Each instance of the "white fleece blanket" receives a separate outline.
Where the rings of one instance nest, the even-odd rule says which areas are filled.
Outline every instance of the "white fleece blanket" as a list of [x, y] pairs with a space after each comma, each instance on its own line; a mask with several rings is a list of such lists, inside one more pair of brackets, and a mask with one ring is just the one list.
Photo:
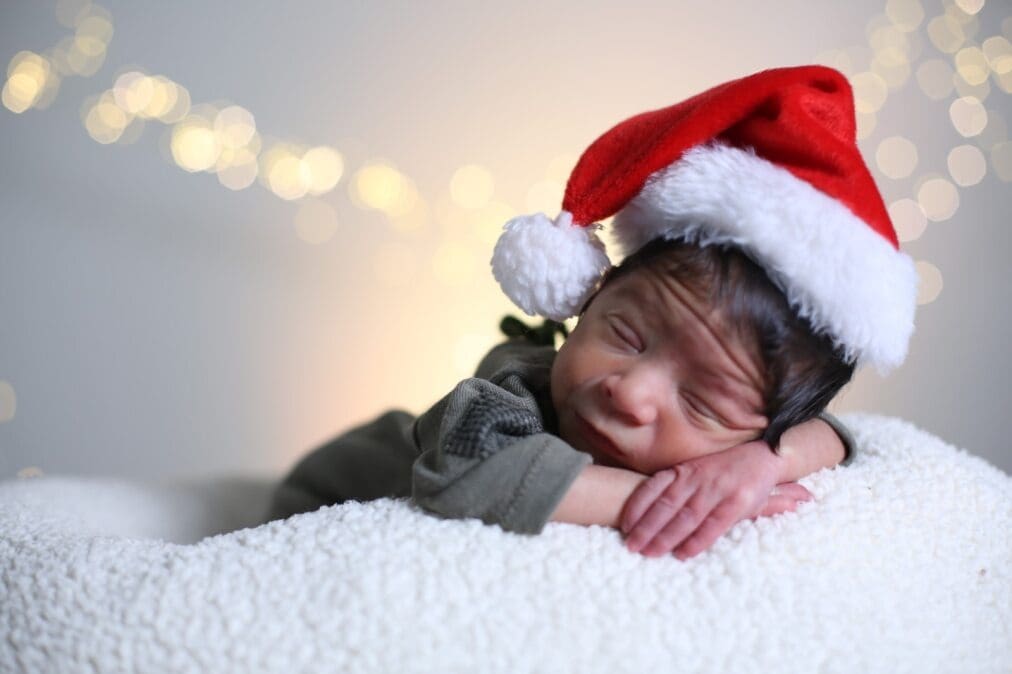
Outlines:
[[592, 672], [1012, 672], [1012, 478], [989, 464], [900, 420], [869, 415], [843, 415], [856, 434], [861, 455], [850, 467], [822, 471], [801, 481], [817, 498], [795, 512], [739, 524], [708, 552], [682, 563], [673, 557], [649, 559], [626, 551], [616, 530], [553, 523], [539, 536], [516, 535], [474, 520], [452, 521], [432, 517], [399, 500], [343, 504], [260, 526], [200, 537], [251, 523], [266, 507], [267, 484], [236, 490], [220, 482], [181, 488], [77, 477], [45, 477], [0, 482], [0, 672], [115, 672]]

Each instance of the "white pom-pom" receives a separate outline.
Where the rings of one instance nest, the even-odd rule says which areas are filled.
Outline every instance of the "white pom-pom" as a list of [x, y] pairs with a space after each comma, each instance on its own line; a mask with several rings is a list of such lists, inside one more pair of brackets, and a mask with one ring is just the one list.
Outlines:
[[601, 276], [610, 266], [603, 244], [590, 227], [572, 226], [572, 214], [563, 210], [554, 222], [542, 213], [517, 217], [507, 222], [495, 247], [491, 263], [493, 274], [507, 296], [529, 315], [540, 315], [559, 322], [577, 314], [594, 289]]

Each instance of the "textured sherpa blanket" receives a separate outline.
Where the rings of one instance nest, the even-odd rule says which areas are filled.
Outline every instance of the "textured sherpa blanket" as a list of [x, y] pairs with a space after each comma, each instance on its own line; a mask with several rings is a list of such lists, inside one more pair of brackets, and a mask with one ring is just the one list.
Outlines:
[[738, 524], [709, 551], [682, 563], [674, 557], [650, 559], [626, 551], [617, 530], [552, 523], [538, 537], [513, 534], [475, 520], [452, 521], [435, 518], [398, 499], [344, 504], [245, 529], [266, 507], [267, 486], [247, 492], [245, 511], [239, 492], [222, 493], [222, 484], [186, 489], [77, 477], [45, 477], [0, 482], [0, 672], [279, 672], [774, 672], [1009, 672], [1012, 668], [1012, 478], [988, 463], [899, 420], [869, 415], [845, 415], [861, 451], [853, 465], [820, 472], [801, 481], [817, 497], [794, 512]]

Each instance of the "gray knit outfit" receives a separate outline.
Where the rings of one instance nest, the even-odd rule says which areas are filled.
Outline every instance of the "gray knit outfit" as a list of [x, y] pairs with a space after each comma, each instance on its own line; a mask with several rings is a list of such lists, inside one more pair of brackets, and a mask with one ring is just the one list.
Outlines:
[[[549, 389], [551, 368], [557, 349], [515, 337], [493, 348], [481, 362], [474, 377], [462, 381], [446, 396], [417, 418], [403, 410], [392, 410], [341, 435], [305, 456], [282, 481], [271, 502], [268, 521], [350, 500], [365, 501], [385, 497], [408, 497], [423, 509], [447, 518], [478, 518], [512, 532], [536, 534], [541, 530], [583, 468], [592, 463], [591, 456], [572, 447], [558, 436], [557, 420]], [[853, 441], [849, 432], [836, 418], [826, 412], [818, 415], [837, 431], [847, 451], [843, 466], [853, 461]]]

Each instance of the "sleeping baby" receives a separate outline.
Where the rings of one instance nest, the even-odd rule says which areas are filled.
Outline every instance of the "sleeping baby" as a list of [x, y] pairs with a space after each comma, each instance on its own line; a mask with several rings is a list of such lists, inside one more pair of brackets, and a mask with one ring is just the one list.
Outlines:
[[[524, 216], [509, 221], [492, 257], [493, 273], [511, 299], [528, 313], [549, 318], [539, 330], [508, 319], [502, 325], [510, 338], [490, 351], [470, 377], [418, 417], [396, 409], [345, 433], [303, 458], [276, 489], [269, 516], [273, 520], [349, 500], [404, 497], [436, 516], [479, 519], [512, 532], [536, 534], [550, 521], [621, 528], [629, 550], [653, 557], [670, 553], [684, 559], [700, 553], [741, 520], [783, 512], [812, 496], [795, 481], [815, 471], [852, 460], [854, 448], [846, 429], [824, 409], [863, 361], [890, 368], [903, 359], [911, 331], [916, 284], [912, 261], [899, 251], [889, 217], [854, 143], [853, 100], [843, 75], [821, 65], [767, 70], [717, 87], [674, 106], [638, 115], [614, 127], [588, 148], [571, 174], [560, 217]], [[626, 255], [621, 265], [612, 268], [591, 224], [613, 215], [612, 228]], [[560, 320], [580, 315], [568, 337]], [[556, 351], [554, 327], [566, 337]]]

